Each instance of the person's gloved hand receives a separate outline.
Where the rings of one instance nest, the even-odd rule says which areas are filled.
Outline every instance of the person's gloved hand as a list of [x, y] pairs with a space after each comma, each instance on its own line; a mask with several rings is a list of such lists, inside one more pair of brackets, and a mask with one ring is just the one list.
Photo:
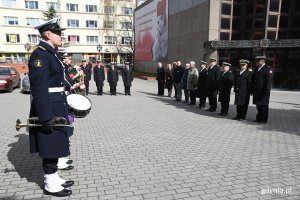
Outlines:
[[54, 119], [53, 121], [53, 119], [49, 119], [51, 120], [44, 121], [40, 124], [43, 125], [41, 127], [45, 132], [49, 133], [53, 132]]

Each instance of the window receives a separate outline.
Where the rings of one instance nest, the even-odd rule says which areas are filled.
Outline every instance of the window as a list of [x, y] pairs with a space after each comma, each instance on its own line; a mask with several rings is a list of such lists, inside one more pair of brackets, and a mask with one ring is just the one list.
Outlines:
[[25, 7], [28, 9], [38, 9], [38, 1], [25, 1]]
[[104, 28], [114, 28], [114, 22], [112, 21], [104, 21]]
[[4, 18], [5, 20], [5, 24], [8, 25], [18, 25], [18, 18], [16, 17], [5, 16]]
[[46, 6], [48, 10], [50, 7], [56, 8], [55, 9], [59, 8], [58, 7], [56, 2], [46, 2]]
[[67, 20], [67, 26], [70, 27], [79, 27], [79, 20]]
[[40, 25], [39, 19], [37, 18], [26, 18], [27, 20], [27, 25], [32, 26], [36, 26]]
[[5, 7], [16, 7], [16, 0], [2, 0], [2, 5]]
[[110, 6], [104, 6], [104, 13], [107, 14], [113, 14], [114, 12], [114, 7]]
[[35, 43], [35, 44], [39, 43], [40, 37], [39, 35], [28, 35], [28, 42], [31, 43]]
[[105, 44], [116, 44], [116, 37], [112, 36], [106, 36], [104, 37], [105, 41]]
[[281, 7], [281, 13], [288, 13], [290, 9], [290, 0], [282, 0]]
[[276, 37], [276, 31], [268, 31], [267, 34], [267, 38], [270, 39], [274, 39], [275, 41]]
[[276, 29], [277, 25], [277, 22], [278, 16], [274, 15], [269, 15], [268, 27], [275, 27]]
[[75, 42], [75, 44], [80, 42], [80, 37], [77, 35], [69, 35], [68, 38], [68, 42], [74, 44]]
[[130, 22], [121, 22], [122, 27], [120, 28], [128, 30], [126, 29], [132, 29], [132, 23]]
[[220, 40], [229, 40], [230, 33], [228, 32], [220, 32]]
[[228, 18], [222, 18], [221, 21], [221, 29], [228, 29], [229, 31], [230, 27], [230, 19]]
[[6, 42], [11, 43], [19, 43], [20, 41], [20, 39], [19, 34], [6, 34]]
[[279, 11], [279, 0], [271, 0], [270, 3], [270, 9], [269, 7], [270, 11], [277, 12]]
[[87, 36], [87, 43], [92, 44], [97, 44], [98, 42], [98, 36]]
[[97, 28], [97, 21], [93, 20], [87, 20], [86, 23], [86, 27], [91, 28]]
[[222, 14], [225, 15], [231, 15], [231, 4], [222, 3]]
[[255, 24], [254, 25], [256, 29], [260, 29], [264, 28], [264, 19], [260, 18], [256, 18], [258, 19], [255, 19]]
[[95, 5], [86, 5], [86, 12], [97, 12], [97, 6]]
[[128, 7], [122, 7], [121, 10], [122, 14], [125, 15], [132, 15], [133, 11], [132, 13], [132, 8]]
[[132, 39], [131, 37], [122, 37], [122, 44], [129, 45], [131, 45]]
[[67, 11], [73, 12], [77, 12], [78, 10], [78, 4], [67, 4]]

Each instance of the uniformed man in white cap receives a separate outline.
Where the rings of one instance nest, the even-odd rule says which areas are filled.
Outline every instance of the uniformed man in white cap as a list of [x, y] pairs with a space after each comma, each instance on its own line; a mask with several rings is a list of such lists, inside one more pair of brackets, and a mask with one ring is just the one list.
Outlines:
[[69, 135], [73, 130], [69, 127], [53, 127], [53, 125], [57, 123], [54, 118], [58, 117], [65, 118], [69, 125], [66, 95], [64, 89], [65, 76], [63, 63], [60, 61], [58, 53], [56, 50], [57, 46], [60, 45], [62, 40], [61, 33], [64, 29], [58, 25], [58, 19], [53, 19], [35, 28], [41, 33], [41, 40], [37, 48], [33, 52], [29, 60], [29, 74], [32, 99], [30, 111], [30, 117], [38, 117], [41, 127], [30, 128], [29, 133], [30, 149], [31, 153], [39, 153], [39, 155], [43, 160], [43, 167], [45, 180], [44, 193], [47, 195], [62, 197], [71, 195], [73, 191], [64, 189], [73, 185], [75, 181], [67, 181], [59, 177], [57, 173], [57, 168], [58, 158], [69, 156]]
[[254, 122], [261, 123], [267, 123], [268, 117], [269, 106], [270, 92], [272, 83], [273, 73], [270, 67], [265, 64], [266, 57], [264, 56], [257, 56], [256, 58], [255, 56], [257, 69], [254, 72], [252, 79], [252, 83], [253, 103], [256, 105], [258, 113]]

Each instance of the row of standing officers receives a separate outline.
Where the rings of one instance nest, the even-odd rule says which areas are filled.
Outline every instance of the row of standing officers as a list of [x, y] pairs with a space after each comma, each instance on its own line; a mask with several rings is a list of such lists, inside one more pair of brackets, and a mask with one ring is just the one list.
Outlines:
[[[85, 60], [87, 59], [82, 59], [82, 63], [80, 66], [84, 74], [84, 83], [86, 91], [85, 92], [87, 96], [89, 93], [89, 83], [92, 77], [92, 70], [93, 72], [93, 77], [96, 84], [97, 90], [97, 95], [103, 95], [103, 89], [105, 78], [106, 80], [105, 73], [105, 69], [104, 64], [101, 60], [97, 60], [97, 64], [92, 69], [92, 65]], [[111, 64], [107, 71], [107, 80], [109, 84], [110, 88], [110, 95], [116, 95], [116, 90], [117, 84], [119, 80], [119, 73], [117, 68], [114, 63], [111, 63]], [[124, 92], [126, 96], [131, 94], [130, 87], [132, 86], [133, 76], [133, 69], [128, 65], [130, 64], [126, 62], [124, 67], [121, 71], [122, 78], [124, 85]], [[67, 62], [69, 61], [69, 63], [64, 63], [70, 66], [71, 68], [71, 60], [70, 55], [68, 55], [63, 58], [69, 58]]]
[[265, 64], [266, 58], [265, 56], [255, 56], [256, 67], [253, 72], [249, 67], [249, 61], [244, 59], [239, 60], [239, 69], [234, 72], [230, 71], [231, 64], [226, 62], [222, 63], [222, 69], [217, 64], [217, 59], [212, 57], [209, 59], [209, 63], [201, 61], [199, 70], [197, 69], [194, 60], [186, 64], [185, 68], [183, 68], [180, 61], [173, 63], [173, 69], [169, 63], [167, 69], [163, 68], [161, 63], [159, 61], [157, 71], [158, 91], [158, 95], [164, 95], [164, 88], [166, 87], [169, 91], [168, 96], [170, 96], [173, 85], [175, 89], [175, 100], [181, 102], [182, 92], [183, 90], [185, 99], [184, 99], [183, 103], [187, 103], [192, 106], [196, 104], [196, 97], [199, 96], [199, 108], [204, 109], [206, 105], [206, 100], [208, 97], [209, 103], [209, 108], [206, 110], [210, 112], [215, 112], [217, 108], [217, 101], [221, 102], [221, 111], [219, 115], [224, 116], [228, 116], [231, 89], [234, 88], [235, 98], [234, 103], [236, 106], [236, 115], [233, 119], [241, 121], [245, 120], [251, 95], [253, 95], [253, 104], [255, 104], [258, 112], [255, 120], [254, 121], [258, 123], [267, 123], [268, 119], [268, 111], [273, 72], [270, 67]]

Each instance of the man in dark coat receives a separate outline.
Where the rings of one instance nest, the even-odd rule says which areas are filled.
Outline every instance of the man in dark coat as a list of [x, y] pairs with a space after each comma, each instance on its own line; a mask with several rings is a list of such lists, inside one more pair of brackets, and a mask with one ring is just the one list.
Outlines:
[[217, 59], [212, 57], [210, 57], [209, 64], [210, 66], [208, 70], [208, 82], [207, 93], [209, 100], [209, 104], [210, 106], [208, 110], [206, 111], [212, 112], [216, 111], [217, 107], [217, 98], [219, 87], [219, 81], [221, 72], [220, 68], [217, 64]]
[[131, 67], [130, 68], [128, 61], [127, 63], [126, 61], [125, 66], [122, 71], [122, 77], [125, 89], [124, 88], [125, 92], [124, 90], [125, 94], [125, 96], [129, 95], [130, 97], [131, 93], [130, 88], [132, 86], [133, 76], [133, 71]]
[[107, 80], [109, 84], [110, 88], [110, 95], [112, 95], [116, 96], [116, 91], [117, 83], [119, 79], [118, 75], [118, 71], [117, 68], [116, 68], [114, 63], [111, 63], [111, 65], [107, 72]]
[[185, 68], [183, 74], [181, 81], [181, 86], [184, 91], [185, 99], [182, 103], [189, 103], [189, 92], [187, 86], [187, 81], [188, 75], [190, 68], [190, 63], [187, 63]]
[[252, 86], [253, 100], [253, 104], [255, 104], [257, 108], [258, 114], [257, 114], [255, 122], [262, 123], [267, 123], [268, 118], [269, 104], [270, 95], [271, 87], [272, 83], [273, 73], [270, 67], [265, 64], [266, 57], [264, 56], [257, 56], [256, 59], [256, 64], [257, 68], [254, 72], [253, 76], [252, 77]]
[[252, 72], [249, 71], [248, 68], [249, 61], [243, 59], [239, 61], [240, 65], [240, 70], [238, 70], [235, 74], [234, 93], [235, 91], [235, 100], [234, 104], [236, 105], [236, 109], [237, 115], [232, 119], [237, 120], [241, 121], [244, 120], [247, 114], [251, 91], [251, 84]]
[[84, 82], [86, 90], [86, 95], [90, 94], [89, 93], [89, 82], [91, 79], [91, 73], [92, 67], [90, 63], [87, 63], [86, 59], [82, 59], [82, 65], [80, 65], [80, 66], [83, 71], [85, 76], [84, 77]]
[[61, 33], [64, 29], [60, 28], [57, 17], [37, 27], [41, 35], [42, 40], [32, 54], [29, 60], [29, 74], [32, 98], [30, 112], [30, 117], [36, 117], [41, 124], [41, 127], [29, 128], [29, 135], [30, 149], [31, 153], [39, 153], [39, 156], [43, 158], [43, 166], [45, 181], [44, 193], [47, 195], [51, 195], [60, 197], [72, 195], [72, 191], [64, 188], [74, 185], [74, 181], [66, 181], [58, 176], [57, 169], [58, 158], [69, 156], [69, 135], [72, 130], [71, 128], [64, 126], [54, 128], [53, 126], [56, 122], [55, 117], [61, 117], [66, 119], [69, 125], [68, 112], [66, 95], [64, 91], [64, 68], [63, 64], [59, 59], [58, 52], [54, 49], [61, 44]]
[[158, 83], [158, 95], [162, 96], [164, 95], [165, 79], [165, 70], [162, 66], [162, 63], [160, 62], [158, 62], [158, 66], [157, 71], [156, 79]]
[[219, 102], [221, 102], [221, 112], [217, 115], [225, 116], [229, 115], [228, 114], [230, 98], [231, 89], [234, 83], [234, 77], [233, 73], [228, 69], [231, 67], [231, 64], [223, 61], [222, 66], [224, 70], [221, 74], [220, 79], [219, 86], [220, 84]]
[[208, 76], [208, 72], [206, 68], [207, 64], [205, 61], [201, 60], [200, 63], [200, 67], [198, 80], [197, 87], [199, 99], [199, 109], [204, 109], [206, 104], [207, 92], [207, 86]]
[[97, 95], [101, 95], [102, 97], [103, 93], [103, 89], [105, 78], [105, 73], [104, 66], [101, 61], [102, 60], [97, 60], [97, 63], [95, 67], [94, 68], [94, 80], [96, 84], [97, 90]]
[[182, 94], [182, 90], [181, 81], [183, 76], [184, 70], [184, 69], [181, 65], [181, 61], [177, 61], [176, 64], [176, 68], [173, 69], [173, 81], [175, 88], [176, 92], [177, 90], [176, 97], [176, 101], [181, 102]]

